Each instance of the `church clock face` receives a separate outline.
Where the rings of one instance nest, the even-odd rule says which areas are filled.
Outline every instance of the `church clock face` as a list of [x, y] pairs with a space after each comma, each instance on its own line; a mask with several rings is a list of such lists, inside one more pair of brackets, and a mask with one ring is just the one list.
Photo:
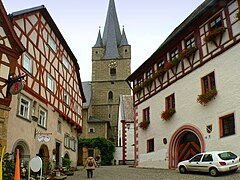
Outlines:
[[109, 64], [108, 63], [108, 67], [112, 69], [112, 68], [116, 68], [117, 66], [117, 62], [115, 60], [111, 60]]

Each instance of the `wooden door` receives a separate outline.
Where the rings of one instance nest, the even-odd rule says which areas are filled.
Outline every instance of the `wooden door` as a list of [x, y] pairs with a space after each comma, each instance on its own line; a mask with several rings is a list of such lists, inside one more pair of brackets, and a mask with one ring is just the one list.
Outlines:
[[201, 152], [201, 148], [199, 139], [198, 138], [194, 133], [190, 132], [186, 132], [182, 137], [179, 142], [178, 151], [178, 162], [189, 159], [195, 155], [196, 154]]

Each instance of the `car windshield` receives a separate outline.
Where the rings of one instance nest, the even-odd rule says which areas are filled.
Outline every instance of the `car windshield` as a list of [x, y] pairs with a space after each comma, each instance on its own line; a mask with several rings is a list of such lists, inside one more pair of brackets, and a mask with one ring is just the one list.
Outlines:
[[231, 152], [224, 152], [217, 155], [223, 160], [227, 160], [236, 159], [237, 157], [238, 156]]

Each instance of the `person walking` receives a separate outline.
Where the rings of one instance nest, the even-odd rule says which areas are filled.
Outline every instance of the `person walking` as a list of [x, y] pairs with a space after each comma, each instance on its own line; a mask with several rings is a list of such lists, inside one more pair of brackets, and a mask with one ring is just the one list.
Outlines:
[[86, 161], [84, 165], [84, 167], [87, 171], [87, 176], [88, 178], [92, 178], [93, 176], [93, 170], [95, 170], [97, 166], [95, 159], [93, 157], [89, 156]]

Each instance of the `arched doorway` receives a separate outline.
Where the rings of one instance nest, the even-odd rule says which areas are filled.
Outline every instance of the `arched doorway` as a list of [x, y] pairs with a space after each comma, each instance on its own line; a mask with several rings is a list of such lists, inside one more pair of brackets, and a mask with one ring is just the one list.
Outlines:
[[50, 172], [48, 172], [49, 170], [49, 152], [48, 147], [44, 144], [42, 145], [41, 146], [39, 150], [39, 154], [38, 154], [41, 158], [43, 162], [43, 173], [46, 174]]
[[200, 152], [203, 152], [205, 148], [204, 140], [201, 132], [195, 127], [188, 125], [187, 125], [178, 129], [173, 135], [170, 141], [169, 146], [169, 168], [173, 169], [177, 167], [177, 163], [183, 160], [191, 158], [191, 157]]
[[16, 154], [18, 148], [19, 152], [20, 163], [21, 173], [21, 177], [26, 179], [27, 175], [28, 164], [30, 160], [30, 150], [28, 145], [26, 141], [22, 139], [20, 139], [16, 141], [13, 147], [12, 152], [16, 152], [14, 153]]

